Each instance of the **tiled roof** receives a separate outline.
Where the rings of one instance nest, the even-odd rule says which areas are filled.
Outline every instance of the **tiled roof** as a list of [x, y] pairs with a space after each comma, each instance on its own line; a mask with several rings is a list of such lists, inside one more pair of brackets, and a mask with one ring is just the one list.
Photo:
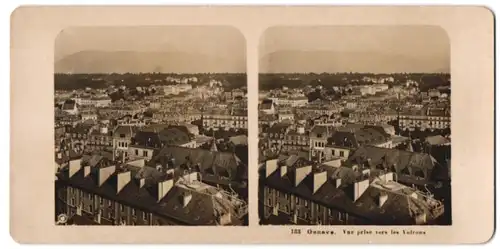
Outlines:
[[62, 110], [73, 110], [76, 105], [76, 102], [72, 100], [66, 100], [62, 106]]
[[364, 161], [370, 158], [370, 163], [373, 165], [385, 164], [388, 167], [395, 166], [396, 172], [400, 172], [404, 169], [408, 167], [432, 170], [436, 165], [436, 161], [431, 155], [427, 154], [394, 149], [383, 148], [371, 146], [363, 146], [354, 151], [346, 162], [348, 164], [356, 164], [360, 161]]
[[180, 167], [184, 165], [190, 165], [195, 168], [198, 167], [203, 176], [208, 175], [213, 175], [217, 177], [227, 177], [229, 181], [237, 182], [246, 171], [246, 166], [243, 166], [241, 161], [234, 153], [226, 152], [213, 152], [208, 150], [167, 145], [160, 150], [149, 163], [153, 166], [162, 162], [170, 160], [173, 163], [175, 167]]
[[[110, 176], [101, 187], [98, 186], [95, 171], [88, 177], [84, 177], [83, 170], [79, 170], [73, 177], [68, 178], [67, 172], [62, 173], [58, 179], [68, 185], [84, 189], [89, 192], [97, 194], [109, 199], [114, 200], [129, 206], [154, 213], [157, 215], [172, 219], [181, 225], [215, 225], [217, 218], [213, 210], [219, 208], [210, 194], [193, 191], [187, 189], [176, 185], [168, 192], [166, 196], [159, 201], [156, 198], [158, 194], [156, 185], [151, 185], [148, 187], [140, 187], [138, 182], [133, 176], [129, 183], [117, 194], [116, 173]], [[184, 208], [180, 201], [184, 195], [189, 192], [192, 196], [191, 200]], [[228, 200], [222, 200], [224, 203]]]
[[[410, 211], [414, 206], [418, 206], [429, 213], [424, 200], [417, 198], [416, 200], [408, 195], [415, 191], [407, 187], [403, 188], [404, 193], [398, 193], [383, 190], [372, 185], [354, 202], [350, 187], [355, 177], [353, 170], [343, 167], [329, 170], [327, 180], [314, 194], [312, 190], [312, 174], [310, 174], [295, 188], [291, 171], [289, 169], [286, 176], [282, 177], [279, 169], [264, 179], [261, 175], [261, 180], [267, 185], [271, 187], [300, 197], [340, 211], [349, 213], [350, 216], [356, 217], [366, 224], [389, 225], [408, 225], [414, 223], [414, 219]], [[384, 205], [380, 207], [377, 202], [381, 193], [387, 194], [388, 198]], [[335, 178], [341, 178], [343, 183], [340, 187], [335, 187]]]
[[132, 126], [128, 126], [120, 125], [121, 126], [117, 126], [114, 131], [113, 134], [114, 137], [119, 137], [122, 135], [124, 135], [126, 137], [133, 137], [135, 133], [137, 130], [137, 128]]

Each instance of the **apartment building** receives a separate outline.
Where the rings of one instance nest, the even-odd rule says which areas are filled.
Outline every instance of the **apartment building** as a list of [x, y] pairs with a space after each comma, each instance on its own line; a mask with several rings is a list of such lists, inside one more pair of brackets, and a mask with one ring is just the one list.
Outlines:
[[287, 165], [281, 161], [276, 159], [266, 161], [265, 165], [260, 169], [260, 184], [259, 195], [260, 215], [264, 224], [271, 224], [276, 219], [278, 224], [317, 225], [398, 225], [431, 224], [444, 213], [444, 207], [442, 203], [434, 199], [430, 194], [419, 191], [398, 182], [394, 173], [367, 169], [354, 170], [346, 167], [333, 168], [328, 166], [314, 165], [305, 161], [292, 165]]
[[187, 172], [169, 168], [136, 167], [129, 165], [116, 165], [103, 161], [100, 165], [92, 166], [88, 165], [72, 164], [57, 174], [56, 187], [56, 210], [71, 217], [84, 217], [96, 224], [109, 225], [241, 225], [243, 216], [247, 214], [247, 204], [233, 194], [209, 185], [202, 182], [197, 172]]

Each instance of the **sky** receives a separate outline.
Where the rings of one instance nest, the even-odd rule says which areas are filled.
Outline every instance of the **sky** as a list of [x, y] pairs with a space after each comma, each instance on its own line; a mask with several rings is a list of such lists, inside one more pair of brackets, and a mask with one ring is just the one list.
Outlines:
[[[187, 63], [184, 58], [184, 65], [176, 65], [176, 70], [183, 72], [190, 72], [190, 67], [201, 71], [205, 68], [210, 71], [233, 72], [246, 72], [246, 47], [244, 36], [235, 28], [223, 26], [175, 26], [151, 27], [142, 26], [138, 27], [74, 27], [63, 30], [58, 36], [55, 43], [55, 55], [56, 67], [66, 68], [70, 67], [72, 71], [86, 70], [93, 67], [89, 67], [88, 63], [93, 58], [85, 58], [96, 54], [91, 52], [87, 57], [83, 51], [98, 51], [111, 52], [116, 51], [151, 52], [174, 52], [178, 54], [187, 53], [195, 56], [190, 56], [189, 58], [199, 55], [216, 58], [217, 63], [207, 63], [210, 59], [202, 60], [193, 59]], [[61, 59], [68, 59], [67, 63], [72, 65], [56, 65]], [[162, 65], [151, 65], [167, 72], [170, 70]], [[109, 59], [114, 63], [113, 68], [120, 68], [119, 61]], [[69, 60], [68, 58], [80, 51], [80, 57]], [[159, 58], [151, 58], [152, 61], [163, 61]], [[154, 53], [148, 53], [148, 56], [155, 57]], [[169, 59], [174, 61], [178, 59], [174, 57]], [[143, 67], [147, 69], [149, 65]]]
[[313, 26], [309, 27], [272, 27], [266, 30], [261, 37], [259, 50], [260, 54], [260, 72], [343, 72], [347, 71], [358, 72], [386, 73], [399, 72], [449, 72], [450, 64], [450, 46], [448, 36], [444, 30], [436, 26]]

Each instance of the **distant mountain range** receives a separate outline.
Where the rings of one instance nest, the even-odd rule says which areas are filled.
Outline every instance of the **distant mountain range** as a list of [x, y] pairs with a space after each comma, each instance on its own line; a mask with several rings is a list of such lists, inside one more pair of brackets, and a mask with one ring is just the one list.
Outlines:
[[431, 59], [419, 59], [395, 54], [374, 52], [349, 52], [325, 51], [318, 50], [314, 51], [287, 51], [283, 50], [267, 54], [260, 58], [260, 72], [267, 73], [315, 72], [357, 72], [386, 73], [401, 72], [448, 73], [450, 69], [449, 63], [450, 59], [443, 56], [437, 56]]
[[199, 73], [212, 72], [216, 73], [229, 72], [246, 72], [246, 62], [239, 59], [224, 58], [184, 52], [147, 52], [125, 51], [83, 51], [67, 56], [55, 62], [55, 73], [128, 73], [152, 72], [175, 73]]

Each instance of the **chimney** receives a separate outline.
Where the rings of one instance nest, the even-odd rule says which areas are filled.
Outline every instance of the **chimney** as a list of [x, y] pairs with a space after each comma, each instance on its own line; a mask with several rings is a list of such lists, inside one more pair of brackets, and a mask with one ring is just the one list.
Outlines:
[[192, 194], [190, 192], [188, 193], [189, 192], [184, 192], [184, 194], [182, 196], [182, 203], [183, 207], [186, 207], [188, 205], [192, 198]]
[[113, 165], [111, 166], [103, 167], [99, 169], [98, 174], [98, 186], [100, 187], [115, 171], [116, 167]]
[[313, 178], [313, 194], [315, 194], [327, 180], [327, 173], [326, 171], [322, 171], [324, 172], [314, 173]]
[[302, 181], [305, 177], [311, 173], [312, 167], [313, 166], [302, 166], [304, 167], [296, 168], [295, 171], [295, 187], [297, 187]]
[[91, 170], [91, 166], [87, 166], [89, 165], [85, 166], [84, 167], [84, 177], [86, 177], [90, 174]]
[[130, 182], [131, 178], [131, 172], [129, 171], [124, 171], [126, 172], [121, 172], [116, 175], [117, 179], [117, 194]]
[[380, 193], [378, 203], [380, 208], [381, 207], [385, 204], [386, 200], [387, 202], [388, 197], [387, 193]]
[[69, 161], [69, 177], [71, 177], [78, 172], [81, 168], [81, 159], [75, 159], [77, 160], [73, 160]]
[[158, 183], [158, 197], [157, 202], [159, 202], [163, 199], [173, 186], [174, 184], [174, 180], [172, 179], [167, 179], [169, 180], [165, 180]]
[[280, 169], [281, 177], [284, 177], [287, 173], [287, 166], [285, 165], [286, 166], [281, 166]]
[[342, 179], [341, 178], [337, 178], [336, 180], [335, 178], [335, 184], [336, 188], [339, 188], [342, 184]]
[[266, 177], [266, 178], [268, 177], [277, 170], [278, 164], [277, 166], [278, 161], [277, 159], [273, 159], [271, 160], [267, 160], [265, 165]]
[[354, 194], [353, 199], [353, 201], [355, 201], [360, 197], [362, 196], [365, 191], [366, 191], [369, 186], [369, 180], [367, 179], [360, 181], [354, 183], [353, 185], [354, 189], [353, 194]]

